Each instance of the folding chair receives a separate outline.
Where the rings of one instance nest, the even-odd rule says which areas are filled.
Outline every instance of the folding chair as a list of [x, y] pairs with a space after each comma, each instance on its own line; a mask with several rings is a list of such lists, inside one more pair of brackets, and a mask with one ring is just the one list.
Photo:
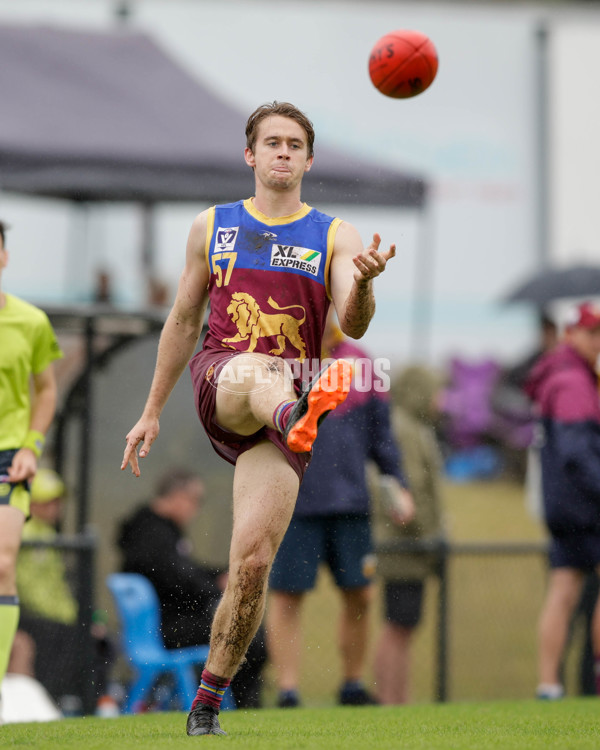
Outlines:
[[[121, 625], [121, 641], [123, 652], [128, 658], [135, 673], [123, 709], [123, 713], [133, 713], [140, 702], [162, 674], [172, 674], [175, 684], [174, 695], [182, 710], [189, 710], [197, 692], [197, 679], [194, 666], [204, 664], [208, 657], [209, 645], [167, 650], [160, 632], [160, 604], [154, 587], [146, 577], [133, 573], [116, 573], [108, 576], [106, 582], [115, 602]], [[223, 697], [222, 710], [234, 709], [236, 704], [229, 687]]]

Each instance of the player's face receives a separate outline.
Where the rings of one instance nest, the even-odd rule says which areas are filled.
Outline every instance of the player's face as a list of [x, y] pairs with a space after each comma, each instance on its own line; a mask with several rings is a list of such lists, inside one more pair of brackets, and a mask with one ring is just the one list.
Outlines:
[[277, 190], [289, 190], [299, 185], [305, 172], [309, 171], [313, 160], [308, 154], [306, 133], [299, 123], [287, 117], [276, 115], [264, 119], [259, 125], [254, 151], [247, 148], [245, 152], [246, 161], [255, 171], [256, 179], [269, 188]]

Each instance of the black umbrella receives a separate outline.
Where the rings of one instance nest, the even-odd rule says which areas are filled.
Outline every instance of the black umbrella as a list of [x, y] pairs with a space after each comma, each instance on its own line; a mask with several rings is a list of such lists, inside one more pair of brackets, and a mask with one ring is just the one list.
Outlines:
[[576, 265], [559, 268], [547, 268], [532, 276], [503, 298], [503, 302], [528, 302], [542, 307], [557, 299], [573, 297], [595, 297], [600, 296], [600, 266], [590, 265]]

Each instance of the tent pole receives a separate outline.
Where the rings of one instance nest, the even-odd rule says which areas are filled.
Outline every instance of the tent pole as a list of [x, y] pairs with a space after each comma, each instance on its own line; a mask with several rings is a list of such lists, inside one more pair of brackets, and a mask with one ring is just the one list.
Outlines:
[[141, 255], [145, 286], [145, 295], [144, 304], [152, 303], [154, 295], [154, 290], [157, 283], [156, 270], [156, 249], [154, 203], [144, 202], [141, 207], [142, 214], [141, 219], [142, 224], [141, 231]]
[[410, 350], [411, 362], [427, 362], [431, 353], [433, 310], [434, 272], [434, 238], [433, 213], [427, 199], [419, 208], [420, 221], [419, 236], [416, 247], [415, 271], [413, 297], [412, 328], [412, 338]]
[[63, 300], [72, 303], [78, 301], [80, 297], [90, 291], [86, 282], [82, 288], [82, 279], [89, 279], [87, 270], [88, 266], [90, 206], [87, 202], [78, 200], [73, 202], [74, 211], [71, 218], [66, 257], [66, 270], [63, 280]]
[[537, 207], [538, 253], [538, 264], [541, 269], [547, 268], [550, 262], [549, 231], [550, 176], [549, 159], [549, 91], [548, 52], [548, 28], [546, 22], [541, 22], [536, 31], [536, 84], [537, 152], [537, 190], [538, 194]]
[[81, 418], [79, 478], [79, 498], [77, 531], [85, 534], [89, 521], [90, 467], [93, 410], [92, 405], [92, 375], [94, 355], [95, 323], [93, 314], [86, 316], [85, 323], [85, 362], [82, 377], [82, 393], [80, 419]]

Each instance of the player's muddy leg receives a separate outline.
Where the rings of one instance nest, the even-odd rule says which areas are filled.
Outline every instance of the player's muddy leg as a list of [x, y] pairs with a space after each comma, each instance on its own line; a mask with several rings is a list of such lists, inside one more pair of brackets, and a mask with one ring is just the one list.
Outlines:
[[228, 677], [233, 676], [262, 619], [269, 573], [277, 550], [290, 521], [299, 486], [298, 477], [281, 452], [271, 442], [263, 442], [239, 456], [234, 479], [234, 518], [230, 556], [230, 564], [228, 585], [214, 619], [211, 637], [211, 652], [207, 666]]
[[223, 732], [218, 725], [218, 714], [222, 695], [239, 667], [263, 617], [269, 573], [276, 553], [290, 521], [299, 488], [299, 478], [278, 448], [266, 440], [258, 444], [238, 457], [234, 478], [234, 514], [228, 583], [214, 618], [211, 631], [210, 651], [199, 689], [188, 719], [188, 734], [215, 734]]

